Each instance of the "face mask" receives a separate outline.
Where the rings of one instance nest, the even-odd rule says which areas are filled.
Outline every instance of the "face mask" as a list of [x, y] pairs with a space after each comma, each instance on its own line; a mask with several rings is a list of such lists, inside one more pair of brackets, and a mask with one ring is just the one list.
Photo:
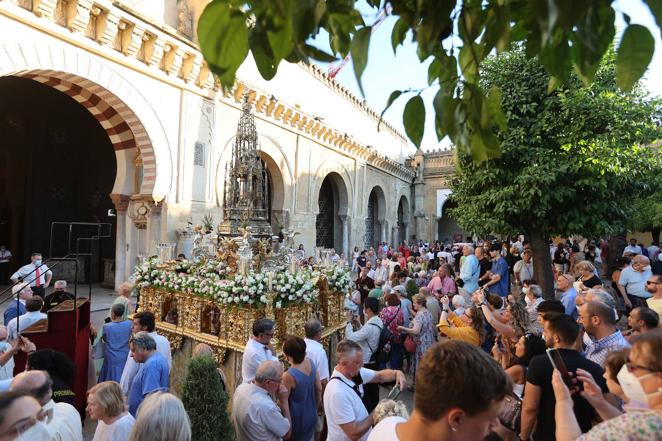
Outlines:
[[527, 295], [528, 293], [529, 295], [530, 289], [529, 287], [528, 287], [523, 287], [522, 290], [523, 294]]
[[[526, 295], [524, 299], [527, 306], [528, 306], [532, 303], [531, 299], [527, 296]], [[525, 293], [528, 294], [528, 293], [529, 292]]]
[[41, 265], [42, 261], [42, 260], [39, 259], [34, 261], [34, 265], [37, 266]]
[[623, 365], [617, 376], [620, 385], [625, 395], [630, 401], [630, 406], [648, 408], [648, 395], [652, 395], [656, 393], [660, 393], [660, 391], [650, 394], [646, 394], [640, 381], [656, 374], [652, 373], [648, 374], [641, 377], [637, 377], [627, 369], [627, 365]]
[[46, 426], [43, 422], [39, 421], [31, 427], [26, 431], [19, 435], [15, 440], [18, 441], [46, 440], [51, 439], [51, 435]]
[[648, 265], [642, 268], [643, 273], [644, 272], [650, 271], [651, 269], [651, 267], [652, 266]]

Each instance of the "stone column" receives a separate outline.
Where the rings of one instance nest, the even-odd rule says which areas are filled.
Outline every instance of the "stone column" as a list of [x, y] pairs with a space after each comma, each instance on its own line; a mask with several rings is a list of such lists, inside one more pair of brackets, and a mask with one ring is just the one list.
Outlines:
[[406, 222], [402, 224], [402, 230], [404, 239], [408, 241], [408, 243], [410, 239], [409, 230], [409, 223]]
[[125, 282], [130, 274], [127, 274], [127, 264], [126, 260], [127, 252], [127, 233], [126, 229], [127, 223], [127, 213], [129, 202], [129, 196], [125, 195], [111, 195], [116, 211], [116, 239], [115, 262], [115, 289], [124, 282]]
[[379, 223], [381, 231], [380, 236], [380, 241], [390, 244], [390, 242], [387, 236], [388, 228], [387, 221], [385, 220], [380, 220]]
[[350, 238], [349, 229], [349, 215], [339, 215], [341, 223], [342, 231], [342, 251], [349, 260], [349, 251], [350, 247], [349, 242]]
[[162, 204], [151, 204], [150, 209], [150, 213], [148, 225], [147, 238], [147, 250], [150, 255], [156, 254], [156, 245], [161, 242], [161, 218]]

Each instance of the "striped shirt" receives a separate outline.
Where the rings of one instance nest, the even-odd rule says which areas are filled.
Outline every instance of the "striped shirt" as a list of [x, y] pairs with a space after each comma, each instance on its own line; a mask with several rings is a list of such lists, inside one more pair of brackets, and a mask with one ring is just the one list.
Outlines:
[[630, 344], [623, 336], [618, 329], [614, 333], [599, 340], [594, 340], [586, 333], [584, 334], [583, 341], [585, 349], [584, 352], [584, 356], [588, 359], [598, 364], [604, 368], [605, 360], [609, 353], [625, 348], [630, 348]]

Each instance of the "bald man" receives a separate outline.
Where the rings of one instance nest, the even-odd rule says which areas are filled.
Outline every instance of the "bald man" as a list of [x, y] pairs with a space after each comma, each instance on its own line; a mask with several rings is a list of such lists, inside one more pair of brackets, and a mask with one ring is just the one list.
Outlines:
[[58, 441], [83, 441], [82, 427], [80, 415], [74, 407], [66, 403], [55, 403], [52, 399], [52, 381], [49, 375], [46, 371], [33, 370], [20, 373], [13, 379], [10, 388], [11, 391], [28, 393], [36, 399], [42, 407], [49, 415], [47, 426], [53, 440]]
[[647, 307], [646, 300], [652, 296], [646, 290], [646, 282], [652, 274], [649, 258], [640, 254], [633, 257], [630, 265], [622, 270], [621, 274], [618, 281], [618, 285], [620, 292], [625, 294], [624, 301], [629, 310], [638, 307]]

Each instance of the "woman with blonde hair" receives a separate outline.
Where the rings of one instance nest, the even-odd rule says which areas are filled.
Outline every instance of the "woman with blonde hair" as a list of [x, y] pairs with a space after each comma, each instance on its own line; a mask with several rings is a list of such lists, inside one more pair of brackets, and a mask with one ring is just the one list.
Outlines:
[[130, 436], [129, 441], [191, 441], [191, 430], [189, 418], [181, 401], [176, 397], [169, 393], [156, 392], [146, 397], [138, 409], [137, 414], [136, 421]]
[[597, 276], [595, 266], [590, 261], [584, 260], [576, 263], [574, 267], [574, 273], [576, 278], [575, 287], [578, 293], [579, 292], [602, 285], [602, 280]]
[[87, 402], [87, 411], [92, 419], [98, 420], [96, 430], [92, 441], [127, 441], [135, 421], [132, 415], [128, 413], [126, 405], [123, 396], [121, 387], [117, 382], [111, 381], [106, 381], [97, 384], [88, 391]]
[[[113, 304], [121, 304], [124, 306], [125, 310], [122, 320], [127, 320], [130, 313], [131, 308], [130, 301], [130, 296], [135, 286], [129, 282], [125, 282], [120, 285], [117, 291], [118, 291], [118, 295]], [[110, 310], [108, 316], [110, 319]]]

